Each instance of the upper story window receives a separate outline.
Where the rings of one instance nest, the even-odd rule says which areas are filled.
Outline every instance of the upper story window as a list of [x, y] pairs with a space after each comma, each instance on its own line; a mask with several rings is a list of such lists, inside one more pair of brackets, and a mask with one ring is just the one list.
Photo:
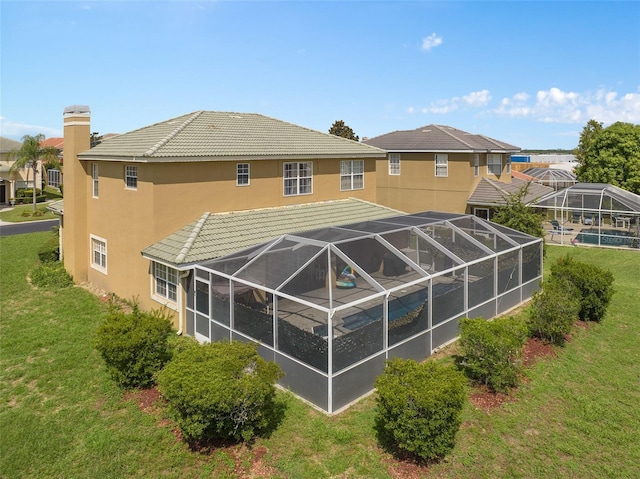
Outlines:
[[364, 188], [364, 160], [345, 160], [341, 162], [341, 166], [340, 187], [341, 191], [361, 189]]
[[435, 154], [435, 177], [448, 177], [448, 154]]
[[398, 153], [391, 153], [390, 152], [388, 161], [389, 169], [389, 175], [400, 175], [400, 154]]
[[125, 165], [125, 182], [126, 188], [131, 189], [137, 189], [138, 175], [137, 166], [133, 165]]
[[511, 155], [507, 155], [506, 158], [506, 172], [507, 174], [511, 174]]
[[475, 177], [479, 176], [479, 166], [480, 168], [479, 159], [479, 154], [474, 154], [473, 160], [474, 174]]
[[501, 154], [487, 154], [487, 170], [488, 174], [492, 174], [498, 176], [500, 176], [502, 172], [502, 159]]
[[96, 163], [92, 163], [91, 173], [92, 177], [92, 196], [97, 199], [99, 192], [98, 171], [98, 164]]
[[236, 181], [237, 186], [244, 186], [250, 184], [250, 167], [248, 163], [239, 163], [236, 165], [237, 175], [237, 183]]
[[155, 295], [173, 302], [177, 302], [178, 280], [178, 271], [175, 269], [159, 263], [154, 263], [154, 269]]
[[286, 196], [310, 194], [313, 192], [312, 183], [312, 177], [313, 173], [312, 162], [293, 162], [291, 163], [284, 163], [284, 170], [283, 174], [284, 180], [284, 195]]
[[91, 244], [91, 252], [92, 254], [91, 263], [91, 267], [106, 274], [107, 272], [107, 242], [105, 239], [92, 235], [90, 236]]

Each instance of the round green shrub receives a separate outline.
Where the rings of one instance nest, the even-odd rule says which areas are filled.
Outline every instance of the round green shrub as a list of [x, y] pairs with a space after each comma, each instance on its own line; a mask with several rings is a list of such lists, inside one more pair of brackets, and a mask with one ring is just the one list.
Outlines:
[[463, 357], [461, 363], [468, 377], [478, 383], [486, 385], [490, 389], [497, 392], [507, 392], [509, 388], [517, 386], [519, 382], [518, 374], [522, 366], [522, 359], [523, 347], [528, 335], [528, 330], [524, 321], [511, 317], [501, 317], [489, 321], [482, 318], [463, 318], [460, 323], [460, 329], [461, 333], [459, 343], [461, 347]]
[[414, 361], [396, 358], [387, 362], [384, 372], [376, 380], [377, 395], [376, 428], [380, 442], [387, 447], [411, 454], [423, 460], [434, 460], [442, 458], [452, 450], [455, 445], [455, 437], [460, 426], [462, 412], [466, 399], [466, 378], [452, 366], [443, 365], [430, 361], [421, 364]]
[[44, 262], [32, 270], [30, 274], [31, 282], [34, 286], [45, 288], [65, 288], [73, 285], [73, 280], [61, 262]]
[[573, 325], [579, 317], [580, 305], [580, 293], [573, 284], [563, 279], [552, 277], [543, 284], [542, 290], [534, 294], [528, 316], [528, 323], [530, 335], [556, 345], [563, 345], [565, 341], [565, 336], [570, 332]]
[[598, 322], [603, 319], [614, 292], [613, 286], [614, 278], [612, 273], [595, 265], [578, 261], [568, 255], [558, 259], [551, 267], [551, 277], [564, 279], [571, 283], [580, 291], [580, 305], [579, 318], [584, 321], [593, 321]]
[[148, 387], [154, 385], [154, 375], [164, 367], [171, 357], [172, 353], [168, 340], [170, 334], [172, 330], [171, 323], [168, 318], [161, 314], [156, 312], [147, 313], [138, 311], [128, 314], [121, 311], [113, 310], [99, 326], [96, 335], [95, 346], [105, 362], [107, 370], [116, 383], [123, 388]]
[[255, 436], [272, 428], [277, 420], [279, 410], [275, 400], [275, 382], [283, 376], [279, 366], [273, 362], [268, 362], [259, 356], [256, 343], [219, 342], [207, 344], [182, 343], [174, 357], [158, 375], [158, 389], [168, 402], [169, 410], [180, 428], [185, 438], [189, 443], [206, 440], [248, 441]]

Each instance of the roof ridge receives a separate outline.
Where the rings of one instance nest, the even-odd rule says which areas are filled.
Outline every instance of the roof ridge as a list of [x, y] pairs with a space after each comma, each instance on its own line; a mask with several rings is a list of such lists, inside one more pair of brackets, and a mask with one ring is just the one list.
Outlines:
[[468, 143], [457, 136], [445, 130], [442, 126], [438, 125], [434, 125], [437, 129], [446, 134], [452, 138], [458, 141], [459, 141], [468, 147], [474, 150], [474, 146]]
[[145, 156], [151, 156], [156, 152], [169, 141], [173, 138], [203, 113], [203, 111], [201, 110], [195, 112], [181, 124], [153, 146], [142, 155]]
[[480, 134], [476, 135], [478, 136], [497, 146], [501, 148], [504, 148], [504, 145], [499, 143], [498, 141], [493, 139], [493, 138]]
[[200, 218], [194, 227], [192, 231], [179, 253], [176, 257], [176, 264], [180, 264], [184, 259], [190, 250], [201, 231], [208, 218], [211, 214], [210, 212], [205, 212]]
[[483, 180], [486, 180], [492, 186], [497, 190], [503, 194], [507, 196], [510, 194], [507, 190], [502, 188], [501, 186], [497, 184], [499, 182], [497, 182], [485, 177], [483, 177]]

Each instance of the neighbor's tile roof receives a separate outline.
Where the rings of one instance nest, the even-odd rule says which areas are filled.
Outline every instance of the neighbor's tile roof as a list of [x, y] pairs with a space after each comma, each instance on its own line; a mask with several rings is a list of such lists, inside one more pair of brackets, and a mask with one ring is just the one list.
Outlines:
[[517, 178], [512, 178], [512, 183], [505, 183], [487, 178], [483, 177], [466, 203], [471, 205], [496, 206], [505, 204], [505, 198], [512, 194], [516, 193], [525, 185], [529, 182], [529, 186], [527, 194], [523, 200], [524, 203], [528, 203], [553, 191], [552, 188], [537, 183], [525, 181]]
[[21, 149], [22, 143], [5, 137], [0, 137], [0, 153], [7, 153]]
[[258, 114], [206, 111], [197, 111], [185, 115], [116, 136], [80, 154], [79, 159], [122, 159], [152, 162], [169, 161], [196, 161], [293, 158], [299, 159], [314, 158], [383, 158], [386, 153], [374, 147], [362, 144], [355, 141], [316, 131]]
[[64, 143], [64, 138], [56, 137], [51, 137], [53, 138], [48, 138], [40, 142], [40, 146], [43, 147], [53, 147], [59, 149], [63, 149]]
[[482, 152], [516, 152], [522, 150], [518, 147], [483, 135], [469, 133], [449, 126], [431, 124], [414, 130], [395, 131], [362, 141], [370, 145], [393, 152], [398, 151], [413, 151], [454, 152], [459, 151]]
[[325, 227], [350, 224], [354, 222], [385, 218], [405, 214], [396, 210], [353, 198], [341, 200], [215, 214], [205, 213], [202, 217], [142, 251], [144, 257], [177, 266], [193, 264], [226, 255], [276, 238], [284, 234], [293, 234]]

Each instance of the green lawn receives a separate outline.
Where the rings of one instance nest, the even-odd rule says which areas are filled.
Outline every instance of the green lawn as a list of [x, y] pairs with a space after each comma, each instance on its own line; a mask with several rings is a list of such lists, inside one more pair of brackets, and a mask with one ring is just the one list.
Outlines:
[[[25, 278], [37, 260], [37, 250], [51, 232], [0, 238], [0, 478], [77, 478], [174, 477], [391, 478], [390, 458], [378, 448], [373, 430], [374, 400], [370, 396], [337, 417], [327, 417], [285, 393], [280, 394], [288, 406], [284, 423], [268, 438], [258, 439], [252, 448], [214, 450], [208, 453], [193, 452], [177, 441], [160, 407], [153, 413], [144, 412], [131, 401], [127, 401], [107, 376], [92, 343], [96, 326], [105, 313], [105, 306], [89, 293], [77, 287], [54, 291], [32, 289]], [[526, 372], [527, 382], [515, 393], [515, 400], [488, 414], [467, 405], [456, 448], [444, 462], [421, 470], [425, 478], [445, 477], [468, 478], [494, 477], [577, 478], [594, 477], [637, 478], [640, 458], [640, 254], [632, 251], [550, 247], [546, 264], [565, 252], [610, 269], [616, 278], [614, 299], [604, 322], [574, 333], [572, 341], [553, 359], [539, 362]], [[262, 474], [249, 475], [253, 455], [261, 456]]]
[[0, 220], [10, 222], [24, 222], [28, 221], [54, 219], [59, 218], [59, 216], [46, 209], [46, 203], [37, 203], [36, 206], [37, 215], [33, 216], [33, 203], [28, 203], [30, 204], [17, 205], [8, 210], [0, 212]]

